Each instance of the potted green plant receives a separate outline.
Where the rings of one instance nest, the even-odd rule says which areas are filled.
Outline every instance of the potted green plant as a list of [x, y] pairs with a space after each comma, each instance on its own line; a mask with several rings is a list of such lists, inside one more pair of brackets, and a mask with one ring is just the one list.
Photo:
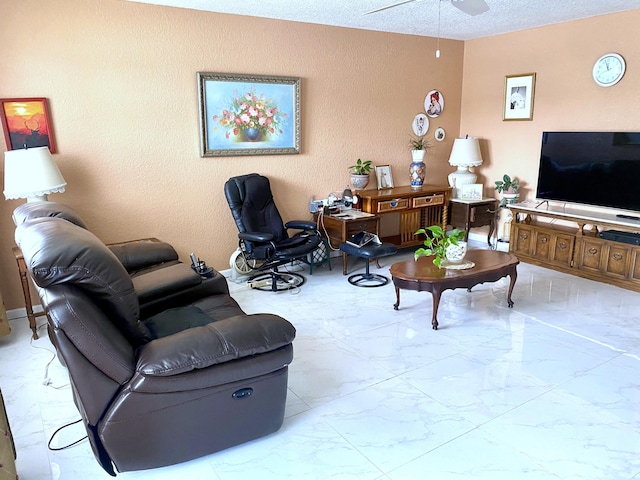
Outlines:
[[516, 202], [519, 196], [518, 192], [520, 188], [519, 180], [515, 177], [512, 179], [508, 174], [504, 174], [502, 180], [495, 181], [495, 189], [498, 193], [502, 193], [503, 198], [502, 199], [500, 205], [504, 206], [507, 204], [517, 203]]
[[410, 136], [410, 147], [412, 154], [412, 158], [414, 162], [420, 162], [424, 160], [424, 156], [426, 152], [430, 145], [426, 139], [422, 136]]
[[[416, 235], [424, 234], [426, 237], [424, 241], [424, 246], [416, 250], [414, 254], [415, 261], [422, 256], [434, 256], [433, 263], [439, 268], [441, 268], [443, 258], [455, 263], [456, 261], [447, 258], [447, 249], [452, 246], [466, 246], [466, 242], [461, 241], [465, 238], [465, 232], [454, 228], [454, 229], [447, 233], [440, 225], [432, 225], [425, 229], [421, 228], [416, 231]], [[463, 254], [456, 262], [460, 262], [464, 256]], [[463, 252], [466, 253], [466, 247]]]
[[369, 175], [371, 168], [372, 160], [367, 160], [363, 161], [360, 159], [358, 159], [355, 165], [350, 166], [349, 170], [351, 174], [351, 182], [355, 189], [364, 189], [368, 185], [369, 181]]

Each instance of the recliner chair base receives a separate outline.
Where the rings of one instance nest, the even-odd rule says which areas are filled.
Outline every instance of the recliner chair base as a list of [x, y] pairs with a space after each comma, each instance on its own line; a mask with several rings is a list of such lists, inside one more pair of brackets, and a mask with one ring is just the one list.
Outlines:
[[261, 273], [252, 277], [248, 281], [249, 288], [265, 291], [284, 291], [299, 287], [305, 283], [306, 279], [304, 276], [297, 273], [270, 271]]

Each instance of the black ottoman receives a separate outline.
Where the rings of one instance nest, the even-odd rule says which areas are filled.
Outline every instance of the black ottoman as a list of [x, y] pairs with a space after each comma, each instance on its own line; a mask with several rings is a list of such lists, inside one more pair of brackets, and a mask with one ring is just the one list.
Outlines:
[[382, 275], [370, 273], [369, 264], [371, 260], [386, 256], [397, 254], [397, 247], [390, 243], [385, 242], [378, 244], [372, 242], [360, 247], [354, 245], [346, 242], [342, 242], [339, 248], [344, 253], [365, 259], [365, 272], [352, 275], [348, 278], [349, 283], [362, 287], [376, 287], [386, 285], [390, 279]]

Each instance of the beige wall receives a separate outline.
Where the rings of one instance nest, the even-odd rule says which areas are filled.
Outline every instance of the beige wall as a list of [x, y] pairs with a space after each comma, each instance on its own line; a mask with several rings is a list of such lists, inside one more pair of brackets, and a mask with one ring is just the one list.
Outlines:
[[[619, 130], [640, 131], [640, 51], [637, 47], [637, 27], [640, 21], [640, 10], [598, 17], [466, 42], [462, 97], [461, 134], [468, 134], [482, 138], [484, 165], [477, 169], [487, 194], [494, 195], [493, 184], [505, 173], [518, 177], [524, 185], [521, 198], [535, 199], [541, 136], [542, 131], [610, 131]], [[536, 72], [533, 121], [502, 121], [505, 75]], [[627, 61], [627, 71], [621, 82], [612, 87], [603, 88], [596, 85], [591, 74], [594, 62], [606, 52], [619, 52]]]
[[[425, 93], [436, 87], [445, 95], [445, 111], [428, 133], [440, 125], [448, 132], [447, 140], [434, 146], [428, 158], [428, 182], [444, 183], [450, 168], [446, 162], [453, 138], [459, 133], [462, 81], [463, 42], [441, 41], [442, 59], [434, 59], [435, 39], [216, 14], [109, 0], [23, 0], [0, 5], [0, 97], [48, 97], [58, 152], [54, 157], [68, 183], [67, 192], [49, 197], [77, 208], [95, 233], [106, 242], [154, 235], [175, 245], [184, 260], [191, 250], [220, 270], [228, 267], [228, 258], [237, 246], [237, 233], [223, 195], [223, 184], [229, 177], [254, 171], [270, 176], [278, 205], [285, 219], [308, 218], [307, 203], [311, 195], [326, 197], [329, 192], [344, 189], [348, 182], [347, 167], [360, 157], [391, 166], [396, 185], [408, 185], [408, 137], [414, 115], [422, 111]], [[301, 77], [302, 151], [301, 155], [199, 158], [197, 70]], [[10, 248], [14, 245], [11, 211], [24, 200], [0, 201], [0, 286], [8, 309], [23, 307], [17, 272]], [[0, 139], [0, 149], [6, 150], [4, 139]]]

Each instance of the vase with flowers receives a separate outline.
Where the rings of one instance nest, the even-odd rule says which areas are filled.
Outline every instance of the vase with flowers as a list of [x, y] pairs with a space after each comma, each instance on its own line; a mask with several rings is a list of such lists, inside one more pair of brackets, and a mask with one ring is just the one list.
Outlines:
[[287, 117], [286, 113], [280, 111], [274, 101], [263, 94], [257, 94], [253, 86], [247, 92], [241, 94], [236, 89], [230, 104], [218, 115], [213, 115], [213, 121], [226, 130], [225, 138], [229, 139], [233, 136], [237, 141], [254, 142], [267, 141], [271, 135], [278, 135], [283, 133], [282, 126]]

